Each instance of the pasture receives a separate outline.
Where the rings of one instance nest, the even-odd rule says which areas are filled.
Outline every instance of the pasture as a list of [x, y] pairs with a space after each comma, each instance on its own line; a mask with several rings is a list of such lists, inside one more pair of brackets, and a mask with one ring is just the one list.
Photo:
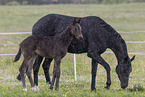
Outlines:
[[[115, 70], [117, 63], [115, 55], [109, 53], [105, 53], [101, 56], [110, 64], [111, 70], [111, 74], [112, 84], [109, 90], [104, 89], [106, 81], [106, 72], [104, 68], [100, 65], [98, 65], [97, 78], [96, 88], [96, 92], [91, 92], [90, 86], [91, 76], [91, 60], [84, 54], [80, 54], [76, 55], [77, 69], [77, 81], [74, 80], [73, 54], [67, 54], [63, 59], [61, 65], [61, 70], [60, 87], [59, 91], [49, 90], [49, 87], [46, 85], [44, 75], [42, 68], [40, 69], [39, 74], [39, 91], [32, 91], [29, 83], [28, 78], [26, 78], [27, 86], [28, 91], [26, 92], [22, 90], [22, 83], [16, 80], [16, 77], [18, 73], [19, 66], [21, 65], [22, 59], [15, 63], [13, 63], [14, 55], [4, 56], [0, 56], [0, 97], [20, 97], [18, 96], [26, 97], [24, 96], [30, 97], [34, 96], [38, 97], [42, 96], [57, 97], [99, 97], [99, 96], [104, 97], [135, 97], [141, 96], [141, 97], [145, 96], [145, 63], [144, 58], [145, 60], [145, 55], [140, 55], [136, 55], [136, 59], [132, 63], [132, 67], [133, 69], [130, 76], [129, 82], [129, 86], [124, 91], [120, 87], [120, 83]], [[65, 14], [65, 15], [85, 17], [86, 16], [92, 15], [101, 17], [103, 19], [118, 31], [132, 32], [136, 31], [140, 31], [142, 32], [130, 33], [121, 33], [122, 37], [127, 41], [145, 41], [145, 33], [142, 31], [145, 31], [145, 4], [138, 3], [136, 4], [129, 4], [107, 5], [54, 5], [32, 6], [0, 6], [0, 32], [30, 32], [34, 23], [43, 16], [52, 13]], [[17, 45], [30, 34], [21, 35], [0, 35], [0, 54], [15, 54], [18, 50], [19, 46]], [[128, 52], [139, 52], [145, 54], [145, 43], [127, 43]], [[52, 62], [50, 70], [50, 74], [52, 77], [53, 62]], [[134, 55], [130, 54], [129, 56], [131, 57]]]

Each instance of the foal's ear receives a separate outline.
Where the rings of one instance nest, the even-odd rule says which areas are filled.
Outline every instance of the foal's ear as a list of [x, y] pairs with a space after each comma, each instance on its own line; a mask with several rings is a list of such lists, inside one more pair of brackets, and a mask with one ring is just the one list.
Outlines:
[[73, 26], [76, 22], [76, 18], [74, 18], [73, 22]]
[[131, 61], [131, 62], [135, 59], [135, 55], [130, 59]]
[[81, 18], [80, 17], [77, 23], [80, 23], [81, 22]]

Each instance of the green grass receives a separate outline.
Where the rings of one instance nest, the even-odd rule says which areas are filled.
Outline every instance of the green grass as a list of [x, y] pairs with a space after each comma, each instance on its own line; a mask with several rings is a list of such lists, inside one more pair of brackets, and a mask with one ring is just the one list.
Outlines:
[[[91, 78], [91, 59], [87, 57], [87, 54], [82, 54], [76, 55], [77, 65], [77, 81], [74, 80], [73, 54], [67, 54], [65, 58], [62, 60], [61, 69], [60, 87], [59, 91], [49, 90], [48, 86], [45, 84], [45, 80], [44, 75], [42, 68], [40, 68], [39, 75], [39, 91], [32, 91], [27, 77], [26, 79], [28, 90], [27, 92], [22, 91], [22, 86], [21, 82], [17, 81], [16, 77], [18, 73], [19, 66], [21, 65], [22, 59], [14, 64], [13, 62], [14, 56], [0, 56], [0, 97], [30, 97], [34, 96], [38, 97], [42, 96], [46, 97], [47, 96], [52, 97], [56, 96], [61, 97], [116, 97], [141, 97], [145, 96], [145, 78], [144, 80], [145, 74], [144, 72], [145, 68], [145, 56], [137, 55], [135, 60], [132, 63], [132, 72], [130, 76], [129, 84], [128, 88], [124, 90], [120, 89], [120, 83], [115, 70], [117, 64], [116, 57], [112, 54], [102, 54], [103, 58], [110, 64], [111, 70], [111, 74], [112, 84], [110, 90], [105, 90], [104, 88], [106, 81], [106, 72], [104, 68], [100, 65], [98, 67], [96, 89], [98, 90], [95, 92], [91, 92], [90, 86]], [[0, 6], [0, 32], [16, 32], [31, 31], [33, 24], [39, 19], [43, 16], [52, 13], [57, 13], [66, 15], [83, 17], [91, 15], [98, 16], [102, 18], [114, 28], [118, 31], [129, 31], [127, 32], [136, 31], [145, 31], [145, 3], [140, 4], [129, 4], [107, 5], [54, 5], [32, 6]], [[8, 54], [13, 53], [11, 54], [17, 53], [19, 47], [18, 44], [29, 35], [0, 35], [0, 54]], [[130, 33], [132, 34], [125, 33], [121, 33], [122, 37], [127, 41], [145, 41], [145, 33]], [[128, 51], [131, 52], [141, 52], [145, 53], [145, 44], [131, 44], [127, 43]], [[52, 65], [50, 69], [50, 75], [52, 76], [53, 63], [52, 61]], [[134, 55], [128, 55], [131, 57]]]

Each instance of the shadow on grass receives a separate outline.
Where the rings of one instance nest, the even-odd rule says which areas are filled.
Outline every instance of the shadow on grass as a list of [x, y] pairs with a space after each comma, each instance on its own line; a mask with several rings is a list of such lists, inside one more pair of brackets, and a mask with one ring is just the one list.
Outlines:
[[134, 88], [121, 89], [116, 90], [118, 91], [122, 91], [126, 90], [130, 92], [141, 92], [145, 91], [145, 87], [144, 89], [143, 86], [144, 85], [136, 84], [132, 87]]
[[137, 92], [135, 91], [141, 92], [145, 91], [145, 88], [144, 90], [143, 85], [137, 84], [139, 85], [135, 84], [133, 88], [126, 89], [131, 92]]

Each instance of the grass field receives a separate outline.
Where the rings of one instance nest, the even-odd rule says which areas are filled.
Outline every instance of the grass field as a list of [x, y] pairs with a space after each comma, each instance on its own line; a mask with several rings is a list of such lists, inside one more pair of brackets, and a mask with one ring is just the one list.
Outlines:
[[[33, 96], [37, 97], [44, 96], [52, 97], [56, 96], [61, 97], [116, 97], [141, 97], [145, 96], [145, 72], [144, 74], [145, 66], [145, 56], [141, 55], [136, 55], [136, 59], [132, 62], [132, 66], [133, 70], [130, 76], [129, 84], [128, 88], [124, 90], [120, 89], [120, 83], [116, 73], [115, 68], [117, 64], [116, 58], [115, 58], [114, 54], [102, 54], [103, 58], [110, 64], [111, 70], [111, 74], [112, 84], [110, 90], [105, 90], [104, 88], [106, 81], [106, 72], [104, 68], [100, 65], [98, 67], [96, 89], [98, 90], [95, 92], [91, 92], [90, 86], [91, 76], [91, 60], [85, 55], [87, 54], [82, 54], [76, 55], [77, 65], [77, 81], [74, 80], [73, 58], [73, 54], [68, 54], [62, 61], [61, 68], [61, 72], [60, 87], [59, 91], [49, 90], [48, 86], [45, 84], [45, 80], [42, 68], [40, 69], [39, 74], [39, 91], [32, 91], [28, 79], [26, 78], [28, 90], [27, 92], [23, 92], [21, 82], [17, 81], [16, 77], [18, 73], [19, 66], [21, 65], [22, 59], [16, 63], [13, 63], [14, 56], [0, 56], [0, 97], [33, 97]], [[52, 13], [56, 13], [68, 15], [73, 16], [85, 17], [90, 15], [99, 16], [112, 26], [118, 31], [125, 31], [129, 32], [136, 31], [145, 31], [145, 4], [137, 3], [139, 4], [129, 4], [107, 5], [54, 5], [32, 6], [0, 6], [0, 32], [16, 32], [31, 31], [33, 24], [40, 18], [45, 15]], [[18, 44], [29, 35], [0, 35], [0, 54], [15, 54], [18, 50]], [[127, 41], [145, 41], [145, 33], [140, 32], [138, 33], [121, 33], [122, 37]], [[138, 52], [145, 53], [145, 44], [132, 44], [128, 43], [128, 52]], [[53, 62], [50, 71], [51, 76], [52, 74]], [[130, 55], [131, 58], [134, 55]]]

